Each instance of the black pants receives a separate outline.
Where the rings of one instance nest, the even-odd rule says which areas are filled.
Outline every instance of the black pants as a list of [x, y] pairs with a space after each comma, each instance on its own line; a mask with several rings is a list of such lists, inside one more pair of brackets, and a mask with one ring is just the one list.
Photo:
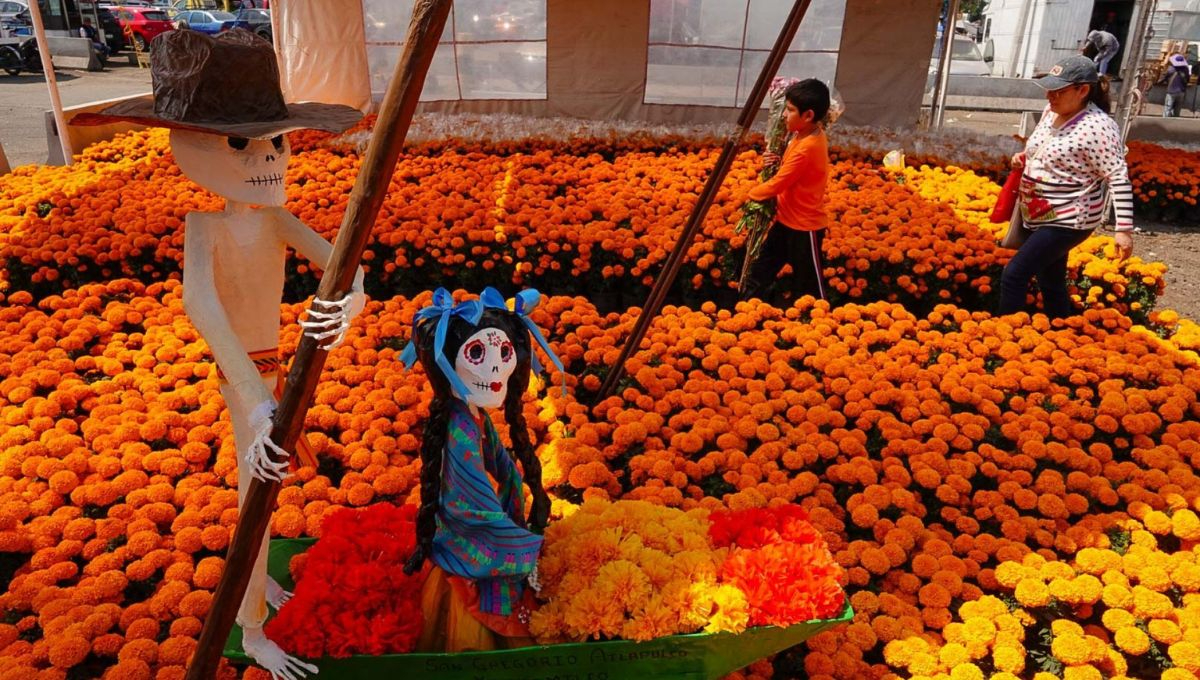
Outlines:
[[827, 230], [803, 231], [795, 230], [776, 221], [770, 228], [757, 260], [752, 263], [739, 297], [743, 301], [756, 297], [764, 300], [766, 292], [773, 285], [778, 274], [785, 264], [790, 264], [796, 280], [796, 296], [811, 295], [819, 299], [827, 299], [825, 284], [823, 280], [821, 246]]
[[1030, 280], [1036, 277], [1042, 294], [1045, 315], [1051, 318], [1063, 318], [1074, 313], [1066, 282], [1068, 253], [1091, 235], [1092, 231], [1053, 227], [1043, 227], [1033, 231], [1004, 269], [1001, 280], [1000, 314], [1011, 314], [1025, 309]]

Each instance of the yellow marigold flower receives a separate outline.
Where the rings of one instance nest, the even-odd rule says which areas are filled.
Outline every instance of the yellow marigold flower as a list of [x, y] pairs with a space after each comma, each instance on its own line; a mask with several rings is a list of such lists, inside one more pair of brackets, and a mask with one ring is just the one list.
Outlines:
[[1050, 600], [1051, 594], [1046, 584], [1039, 579], [1033, 578], [1025, 578], [1020, 581], [1016, 587], [1014, 595], [1018, 602], [1024, 607], [1038, 608], [1047, 605]]
[[1165, 619], [1154, 619], [1148, 622], [1149, 635], [1159, 642], [1167, 645], [1174, 644], [1182, 639], [1182, 632], [1179, 627], [1175, 622]]
[[1107, 585], [1110, 584], [1117, 584], [1129, 587], [1130, 583], [1128, 576], [1121, 571], [1115, 569], [1104, 572], [1101, 578], [1102, 582]]
[[1113, 676], [1122, 676], [1126, 674], [1128, 670], [1128, 664], [1124, 655], [1111, 647], [1106, 650], [1106, 657], [1108, 666], [1112, 669]]
[[1170, 533], [1173, 527], [1171, 518], [1161, 511], [1153, 510], [1146, 514], [1142, 521], [1147, 530], [1154, 534], [1163, 535]]
[[1192, 541], [1200, 539], [1200, 519], [1195, 512], [1189, 509], [1183, 509], [1177, 511], [1172, 515], [1171, 519], [1173, 527], [1171, 532], [1180, 539]]
[[953, 668], [950, 674], [951, 680], [984, 680], [984, 673], [975, 665], [968, 663], [964, 663]]
[[1121, 556], [1111, 550], [1087, 547], [1080, 550], [1075, 557], [1076, 567], [1087, 574], [1099, 575], [1108, 570], [1121, 568]]
[[950, 642], [942, 646], [938, 653], [938, 658], [943, 665], [952, 668], [961, 664], [966, 664], [970, 662], [970, 657], [965, 646], [957, 643]]
[[1099, 670], [1090, 665], [1085, 665], [1081, 666], [1070, 666], [1063, 669], [1063, 680], [1103, 680], [1103, 676]]
[[1058, 676], [1051, 673], [1045, 672], [1038, 672], [1033, 676], [1033, 680], [1059, 680]]
[[[1069, 633], [1065, 634], [1056, 634], [1051, 644], [1052, 654], [1066, 665], [1076, 665], [1086, 663], [1090, 657], [1089, 647], [1081, 635]], [[1064, 622], [1060, 620], [1053, 623], [1057, 624]]]
[[1132, 626], [1136, 623], [1136, 619], [1129, 611], [1122, 609], [1109, 609], [1104, 611], [1101, 617], [1102, 624], [1111, 632], [1115, 632], [1123, 628]]
[[1007, 672], [998, 672], [991, 675], [989, 680], [1020, 680], [1020, 678], [1015, 674]]
[[1027, 576], [1029, 571], [1023, 564], [1015, 562], [1003, 562], [997, 566], [994, 573], [998, 583], [1006, 588], [1011, 589], [1015, 588], [1020, 581]]
[[1021, 563], [1026, 567], [1034, 569], [1039, 569], [1046, 563], [1046, 559], [1041, 555], [1035, 552], [1031, 552], [1024, 556]]
[[1168, 647], [1168, 655], [1173, 663], [1180, 668], [1185, 669], [1194, 673], [1200, 670], [1200, 647], [1192, 643], [1186, 641], [1182, 641], [1173, 644]]
[[996, 617], [993, 620], [998, 630], [997, 640], [1002, 635], [1010, 635], [1015, 636], [1019, 639], [1024, 639], [1025, 628], [1017, 618], [1011, 614], [1006, 613]]
[[1196, 675], [1190, 671], [1176, 667], [1164, 670], [1159, 680], [1195, 680]]
[[963, 603], [959, 609], [960, 616], [965, 619], [977, 616], [992, 618], [1008, 614], [1008, 607], [997, 597], [990, 595], [986, 595], [976, 600]]
[[995, 624], [990, 620], [979, 618], [974, 618], [964, 623], [962, 634], [964, 643], [968, 648], [973, 644], [989, 644], [994, 640], [996, 632]]
[[1133, 602], [1133, 595], [1129, 588], [1118, 584], [1110, 584], [1104, 586], [1102, 590], [1102, 598], [1103, 602], [1106, 606], [1111, 608], [1126, 609], [1132, 606]]
[[1048, 583], [1047, 588], [1051, 598], [1066, 602], [1073, 604], [1077, 602], [1075, 589], [1073, 581], [1063, 578], [1054, 578]]
[[1143, 586], [1139, 585], [1133, 588], [1134, 605], [1133, 613], [1141, 618], [1164, 618], [1170, 616], [1174, 609], [1170, 599], [1166, 596], [1151, 590]]
[[1139, 583], [1144, 586], [1156, 592], [1162, 592], [1168, 589], [1172, 586], [1172, 581], [1166, 569], [1161, 566], [1155, 565], [1151, 565], [1141, 570], [1138, 576]]
[[916, 651], [911, 644], [911, 639], [897, 639], [889, 642], [884, 646], [883, 653], [884, 659], [887, 664], [894, 667], [908, 668]]
[[1144, 654], [1149, 650], [1150, 640], [1148, 636], [1140, 629], [1134, 626], [1127, 626], [1117, 630], [1114, 639], [1115, 643], [1119, 649], [1128, 654], [1138, 656]]
[[1084, 631], [1081, 625], [1073, 621], [1066, 619], [1057, 619], [1051, 623], [1051, 630], [1054, 636], [1067, 635], [1084, 636]]
[[911, 659], [908, 668], [915, 675], [932, 675], [939, 670], [937, 659], [934, 655], [928, 652], [916, 652]]
[[1076, 573], [1073, 567], [1063, 562], [1055, 561], [1045, 563], [1040, 569], [1039, 573], [1044, 580], [1049, 581], [1056, 579], [1071, 579], [1075, 577]]
[[1192, 563], [1183, 563], [1176, 566], [1171, 573], [1171, 578], [1178, 587], [1188, 593], [1200, 592], [1200, 565]]
[[1026, 651], [1023, 646], [1002, 645], [1004, 646], [997, 646], [993, 652], [993, 664], [995, 668], [1006, 673], [1019, 674], [1024, 671], [1025, 663]]
[[713, 592], [713, 603], [716, 611], [711, 615], [709, 624], [703, 630], [711, 633], [722, 632], [741, 633], [746, 629], [749, 619], [748, 604], [745, 594], [737, 587], [730, 585], [722, 585]]
[[1074, 582], [1074, 594], [1076, 598], [1075, 604], [1093, 604], [1100, 600], [1102, 593], [1103, 585], [1099, 579], [1093, 575], [1089, 574], [1084, 574], [1077, 577]]
[[[1130, 541], [1132, 546], [1137, 546], [1151, 549], [1155, 549], [1159, 546], [1153, 532], [1136, 530], [1131, 533]], [[1171, 527], [1168, 518], [1168, 524], [1166, 530], [1161, 533], [1166, 533], [1170, 531]]]

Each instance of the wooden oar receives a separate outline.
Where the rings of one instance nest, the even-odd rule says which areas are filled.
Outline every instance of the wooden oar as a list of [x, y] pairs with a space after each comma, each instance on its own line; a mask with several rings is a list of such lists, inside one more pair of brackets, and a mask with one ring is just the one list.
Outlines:
[[[384, 200], [428, 71], [453, 0], [416, 0], [404, 49], [384, 98], [365, 157], [352, 191], [330, 262], [318, 288], [317, 297], [327, 300], [339, 300], [349, 292], [372, 226]], [[187, 680], [212, 680], [219, 669], [220, 657], [248, 585], [252, 564], [257, 556], [277, 498], [279, 483], [252, 480], [225, 561], [225, 568], [218, 585], [187, 675]], [[327, 354], [316, 341], [306, 335], [301, 339], [275, 416], [271, 439], [286, 451], [293, 451]]]
[[667, 292], [674, 283], [686, 252], [700, 229], [715, 197], [729, 170], [743, 138], [752, 125], [765, 97], [810, 4], [812, 0], [795, 0], [793, 7], [781, 30], [737, 121], [737, 127], [729, 136], [680, 237], [657, 278], [631, 334], [596, 395], [593, 406], [611, 395], [624, 373], [626, 363], [640, 344], [661, 307]]

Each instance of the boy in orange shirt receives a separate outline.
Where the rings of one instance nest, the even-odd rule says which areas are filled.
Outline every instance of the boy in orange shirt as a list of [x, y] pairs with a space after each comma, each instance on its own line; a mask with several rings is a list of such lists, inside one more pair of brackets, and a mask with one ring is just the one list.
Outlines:
[[795, 135], [785, 150], [777, 175], [750, 190], [748, 198], [758, 201], [776, 198], [776, 221], [770, 228], [757, 260], [752, 263], [739, 299], [763, 298], [763, 294], [773, 283], [784, 264], [790, 264], [797, 280], [797, 294], [826, 299], [826, 290], [822, 273], [821, 245], [826, 231], [825, 196], [829, 173], [828, 141], [820, 124], [830, 108], [830, 92], [824, 82], [809, 78], [793, 85], [785, 92], [787, 129]]

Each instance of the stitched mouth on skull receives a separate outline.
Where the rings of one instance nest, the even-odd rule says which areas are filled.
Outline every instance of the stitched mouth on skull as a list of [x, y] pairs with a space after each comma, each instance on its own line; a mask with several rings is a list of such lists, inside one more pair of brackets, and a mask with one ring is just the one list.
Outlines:
[[265, 186], [278, 185], [283, 183], [284, 177], [281, 175], [276, 173], [268, 175], [258, 176], [245, 180], [245, 183], [249, 183], [255, 186]]
[[479, 391], [489, 391], [497, 393], [503, 389], [503, 383], [497, 381], [497, 382], [486, 383], [482, 382], [473, 382], [472, 384], [474, 388]]

